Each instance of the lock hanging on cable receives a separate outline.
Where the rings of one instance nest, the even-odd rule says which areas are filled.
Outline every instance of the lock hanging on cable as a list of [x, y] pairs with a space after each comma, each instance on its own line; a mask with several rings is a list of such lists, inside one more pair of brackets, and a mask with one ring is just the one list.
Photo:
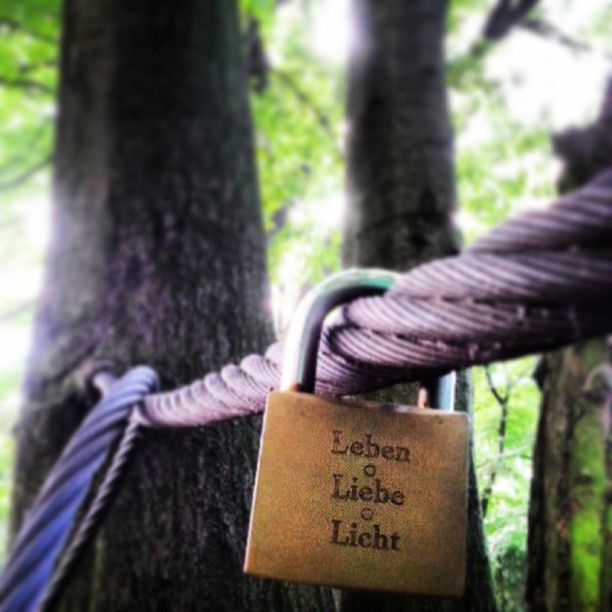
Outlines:
[[[358, 297], [384, 293], [396, 279], [393, 273], [380, 270], [349, 270], [332, 276], [312, 290], [301, 303], [292, 320], [285, 347], [281, 391], [269, 393], [266, 406], [245, 562], [245, 572], [263, 577], [352, 589], [367, 589], [459, 597], [463, 594], [465, 577], [469, 419], [466, 414], [453, 412], [454, 372], [419, 390], [419, 406], [400, 406], [324, 398], [314, 395], [319, 338], [325, 316], [335, 307]], [[439, 409], [426, 408], [426, 396], [433, 397]]]

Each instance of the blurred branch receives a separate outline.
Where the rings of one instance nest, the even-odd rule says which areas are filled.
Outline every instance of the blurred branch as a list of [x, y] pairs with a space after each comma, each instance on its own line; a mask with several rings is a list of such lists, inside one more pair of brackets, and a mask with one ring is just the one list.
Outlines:
[[535, 18], [530, 18], [522, 21], [518, 26], [532, 33], [558, 43], [566, 47], [576, 53], [596, 53], [609, 60], [612, 60], [612, 54], [606, 52], [600, 49], [597, 49], [586, 43], [575, 39], [561, 31], [553, 24], [544, 20]]
[[460, 86], [465, 79], [471, 75], [483, 72], [483, 64], [489, 54], [495, 47], [494, 43], [506, 36], [514, 26], [518, 24], [536, 4], [539, 0], [500, 0], [488, 16], [478, 38], [474, 40], [468, 49], [463, 55], [448, 61], [447, 66], [448, 81], [453, 86]]
[[20, 32], [35, 39], [54, 45], [58, 45], [58, 40], [51, 36], [38, 32], [33, 31], [26, 27], [21, 23], [11, 18], [0, 15], [0, 26], [3, 26], [11, 32]]
[[3, 183], [0, 183], [0, 191], [6, 191], [17, 187], [24, 183], [40, 171], [49, 165], [52, 161], [53, 155], [48, 155], [37, 163], [24, 171], [12, 179]]
[[17, 89], [21, 89], [34, 92], [52, 94], [55, 92], [54, 88], [33, 79], [19, 77], [15, 78], [11, 78], [3, 76], [0, 76], [0, 86]]
[[484, 369], [487, 382], [490, 391], [500, 406], [507, 403], [509, 399], [507, 392], [502, 395], [494, 383], [491, 371], [490, 366], [486, 366]]
[[481, 502], [482, 514], [484, 518], [487, 513], [490, 500], [501, 463], [504, 457], [506, 440], [507, 421], [510, 397], [510, 393], [511, 385], [507, 385], [505, 393], [501, 393], [495, 384], [492, 376], [490, 366], [485, 366], [484, 371], [488, 386], [491, 393], [500, 407], [500, 418], [497, 431], [498, 441], [497, 456], [489, 476], [488, 482], [484, 489]]
[[27, 164], [31, 156], [31, 151], [39, 150], [48, 148], [40, 145], [40, 142], [49, 130], [53, 130], [54, 126], [53, 121], [49, 119], [45, 119], [35, 131], [31, 138], [25, 139], [21, 150], [8, 162], [0, 166], [0, 185], [4, 178], [8, 175], [14, 174], [16, 168], [22, 167]]
[[260, 31], [259, 22], [256, 18], [249, 16], [247, 24], [246, 39], [247, 64], [249, 76], [255, 84], [254, 88], [257, 93], [261, 93], [267, 88], [268, 80], [269, 65]]
[[17, 317], [27, 312], [31, 311], [34, 306], [35, 302], [34, 300], [30, 300], [4, 312], [0, 312], [0, 321], [6, 321]]
[[506, 36], [514, 26], [524, 19], [529, 12], [538, 4], [539, 0], [499, 0], [494, 8], [489, 15], [485, 24], [483, 31], [483, 37], [491, 41], [499, 40]]
[[[559, 181], [559, 190], [564, 192], [584, 183], [601, 171], [608, 168], [612, 165], [612, 78], [607, 84], [599, 116], [595, 123], [585, 128], [570, 128], [553, 136], [553, 149], [555, 153], [563, 162], [563, 171]], [[542, 372], [537, 372], [536, 380], [541, 381]]]
[[483, 29], [483, 38], [492, 41], [497, 41], [507, 36], [513, 27], [518, 27], [562, 45], [576, 53], [596, 53], [607, 59], [612, 61], [612, 54], [594, 48], [588, 44], [575, 39], [561, 31], [558, 27], [540, 18], [527, 16], [540, 0], [500, 0], [491, 12]]
[[[507, 460], [508, 459], [519, 458], [530, 462], [532, 458], [530, 452], [533, 446], [529, 444], [524, 444], [516, 448], [515, 446], [513, 450], [506, 450], [503, 457]], [[496, 460], [496, 458], [488, 460], [483, 460], [477, 463], [476, 467], [480, 471], [489, 468]]]
[[337, 149], [335, 142], [335, 136], [334, 131], [328, 116], [322, 111], [312, 99], [299, 85], [293, 76], [284, 70], [275, 69], [270, 73], [290, 90], [296, 99], [311, 111], [321, 128], [330, 138], [334, 144], [334, 149], [339, 157], [343, 157], [341, 151]]
[[279, 207], [273, 214], [272, 219], [273, 226], [266, 234], [267, 243], [270, 244], [282, 229], [286, 226], [289, 212], [294, 205], [294, 202], [290, 202]]
[[29, 64], [22, 64], [18, 66], [18, 70], [20, 74], [24, 74], [42, 69], [58, 69], [58, 62], [57, 58], [49, 59], [35, 63]]

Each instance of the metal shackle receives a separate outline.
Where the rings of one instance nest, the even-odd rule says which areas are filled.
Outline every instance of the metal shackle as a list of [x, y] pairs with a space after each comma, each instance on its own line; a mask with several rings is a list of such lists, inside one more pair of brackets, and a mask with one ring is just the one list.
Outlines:
[[[321, 332], [325, 318], [334, 308], [357, 298], [384, 294], [396, 281], [398, 274], [387, 270], [377, 269], [349, 269], [334, 274], [311, 289], [300, 302], [292, 318], [286, 340], [281, 380], [281, 390], [314, 393], [318, 350]], [[436, 408], [452, 411], [454, 407], [455, 384], [456, 376], [453, 371], [441, 377], [422, 383]]]

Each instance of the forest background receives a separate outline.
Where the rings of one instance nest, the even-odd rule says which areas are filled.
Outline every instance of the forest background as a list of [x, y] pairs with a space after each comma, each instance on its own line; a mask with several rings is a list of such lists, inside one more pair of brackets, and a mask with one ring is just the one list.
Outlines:
[[[457, 220], [466, 244], [517, 211], [545, 205], [556, 194], [559, 168], [551, 147], [551, 136], [568, 127], [586, 125], [597, 115], [612, 57], [612, 5], [598, 0], [545, 0], [500, 40], [484, 41], [482, 28], [495, 3], [487, 0], [453, 0], [447, 30], [447, 76], [454, 127], [460, 209]], [[269, 304], [277, 332], [281, 336], [299, 297], [309, 286], [340, 267], [344, 172], [346, 57], [350, 33], [347, 0], [243, 0], [241, 8], [245, 50], [251, 75], [251, 102], [255, 120], [257, 157], [272, 288]], [[49, 225], [49, 187], [52, 164], [61, 8], [58, 0], [1, 1], [0, 11], [0, 309], [0, 555], [5, 551], [13, 461], [13, 429], [20, 401], [20, 382], [27, 355], [33, 310], [40, 283]], [[537, 357], [473, 369], [475, 385], [475, 440], [478, 477], [490, 553], [501, 609], [520, 609], [524, 582], [528, 499], [539, 392], [532, 376]]]

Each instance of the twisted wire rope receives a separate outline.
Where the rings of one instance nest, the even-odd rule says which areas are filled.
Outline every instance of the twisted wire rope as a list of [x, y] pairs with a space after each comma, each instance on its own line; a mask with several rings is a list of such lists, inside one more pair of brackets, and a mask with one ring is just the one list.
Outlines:
[[76, 514], [83, 501], [95, 474], [108, 455], [108, 451], [123, 432], [128, 419], [136, 405], [157, 386], [157, 376], [149, 367], [141, 366], [131, 369], [111, 387], [108, 393], [89, 413], [72, 437], [54, 466], [27, 514], [9, 552], [8, 559], [0, 578], [0, 611], [27, 611], [39, 609], [40, 600], [53, 572], [55, 562], [68, 536]]
[[132, 412], [110, 464], [105, 472], [102, 480], [95, 493], [94, 497], [61, 555], [50, 580], [43, 592], [38, 608], [42, 610], [49, 610], [57, 599], [71, 572], [82, 553], [95, 534], [109, 508], [109, 503], [124, 472], [128, 460], [142, 432], [142, 428], [137, 417], [138, 412]]
[[[612, 171], [605, 171], [583, 188], [563, 197], [546, 209], [531, 211], [500, 224], [459, 255], [429, 262], [403, 274], [385, 296], [358, 299], [343, 307], [339, 316], [325, 327], [320, 344], [317, 371], [317, 392], [329, 395], [354, 394], [473, 365], [540, 352], [612, 331], [609, 300], [612, 296]], [[274, 343], [263, 356], [249, 355], [238, 365], [226, 366], [220, 374], [212, 373], [183, 389], [150, 395], [145, 399], [143, 413], [150, 427], [172, 427], [204, 424], [264, 410], [266, 393], [279, 385], [283, 343]]]
[[[384, 296], [357, 299], [341, 309], [333, 321], [324, 328], [319, 349], [316, 392], [330, 395], [354, 394], [436, 375], [455, 369], [549, 349], [612, 331], [612, 319], [607, 301], [612, 295], [612, 171], [607, 171], [581, 189], [558, 200], [553, 206], [514, 218], [493, 229], [462, 254], [425, 264], [403, 275]], [[157, 384], [156, 374], [146, 366], [130, 370], [84, 420], [48, 477], [14, 543], [0, 581], [0, 609], [19, 612], [44, 608], [56, 597], [80, 553], [93, 536], [139, 435], [140, 427], [180, 427], [200, 425], [263, 411], [267, 394], [279, 385], [284, 344], [275, 342], [263, 356], [253, 354], [174, 391], [151, 393]], [[51, 581], [54, 565], [69, 535], [73, 521], [96, 472], [108, 454], [108, 450], [121, 436], [121, 442], [93, 499], [67, 545]]]

